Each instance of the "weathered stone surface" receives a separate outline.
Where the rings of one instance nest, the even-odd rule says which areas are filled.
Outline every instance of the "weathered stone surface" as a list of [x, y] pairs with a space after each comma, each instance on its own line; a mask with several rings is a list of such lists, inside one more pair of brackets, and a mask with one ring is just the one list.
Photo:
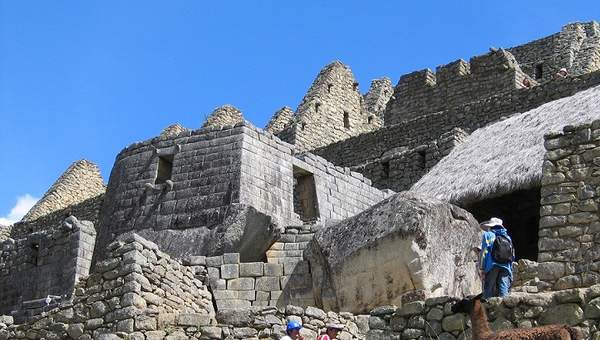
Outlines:
[[540, 320], [540, 324], [561, 324], [576, 325], [583, 320], [584, 313], [579, 305], [570, 303], [571, 304], [563, 304], [554, 306], [547, 310], [541, 315]]
[[[177, 258], [182, 258], [188, 255], [206, 255], [221, 254], [225, 252], [239, 252], [243, 262], [258, 261], [274, 240], [276, 235], [272, 227], [271, 217], [260, 212], [249, 206], [237, 204], [232, 204], [224, 218], [221, 228], [197, 228], [178, 230], [162, 230], [144, 229], [136, 231], [139, 235], [160, 245], [162, 250]], [[193, 249], [203, 250], [201, 254], [191, 253]]]
[[237, 327], [241, 327], [248, 326], [252, 324], [254, 320], [252, 311], [248, 310], [219, 310], [216, 317], [218, 322], [224, 324], [232, 325]]
[[[336, 295], [337, 301], [323, 298], [324, 307], [357, 312], [367, 312], [377, 305], [394, 303], [401, 304], [400, 297], [404, 292], [415, 289], [423, 289], [429, 297], [443, 295], [460, 296], [477, 292], [481, 288], [473, 261], [476, 257], [472, 247], [480, 242], [478, 223], [469, 213], [455, 206], [413, 194], [402, 193], [389, 198], [360, 214], [337, 224], [324, 227], [315, 234], [310, 257], [314, 287], [323, 287], [320, 293], [323, 297]], [[438, 251], [442, 243], [445, 251]]]

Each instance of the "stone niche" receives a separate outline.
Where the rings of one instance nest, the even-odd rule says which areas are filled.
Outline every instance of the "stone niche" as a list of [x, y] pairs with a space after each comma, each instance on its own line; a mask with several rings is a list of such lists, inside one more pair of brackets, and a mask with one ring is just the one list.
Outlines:
[[315, 234], [308, 255], [311, 266], [317, 304], [326, 309], [364, 313], [379, 305], [393, 304], [400, 305], [404, 298], [414, 293], [420, 296], [430, 297], [446, 295], [459, 297], [480, 292], [481, 284], [477, 274], [475, 247], [480, 243], [480, 231], [477, 222], [470, 213], [456, 206], [429, 198], [407, 193], [400, 193], [385, 200], [360, 214], [336, 224], [325, 226]]

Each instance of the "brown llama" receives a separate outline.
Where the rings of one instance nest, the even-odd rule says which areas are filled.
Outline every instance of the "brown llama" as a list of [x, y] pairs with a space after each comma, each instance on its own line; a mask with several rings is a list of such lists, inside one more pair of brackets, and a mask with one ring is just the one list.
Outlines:
[[520, 328], [493, 332], [489, 325], [484, 307], [481, 301], [481, 294], [474, 297], [469, 297], [460, 301], [453, 305], [451, 309], [453, 313], [462, 313], [469, 314], [471, 319], [473, 340], [493, 340], [497, 339], [516, 340], [575, 340], [584, 339], [580, 330], [566, 325], [550, 325], [532, 328]]

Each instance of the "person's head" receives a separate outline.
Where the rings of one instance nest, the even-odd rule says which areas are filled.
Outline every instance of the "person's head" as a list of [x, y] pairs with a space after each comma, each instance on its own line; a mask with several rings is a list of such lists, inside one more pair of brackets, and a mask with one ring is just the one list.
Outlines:
[[327, 335], [332, 339], [335, 339], [340, 331], [343, 330], [343, 326], [338, 324], [328, 324], [326, 330]]
[[504, 228], [503, 226], [503, 222], [500, 218], [493, 217], [488, 220], [480, 223], [480, 228], [485, 231], [489, 231], [490, 229], [499, 228]]
[[287, 323], [286, 330], [287, 335], [294, 339], [298, 338], [298, 337], [300, 330], [302, 327], [300, 323], [296, 321], [290, 321]]
[[531, 86], [531, 82], [528, 80], [530, 79], [524, 78], [522, 82], [523, 85], [528, 88]]
[[566, 68], [561, 68], [558, 73], [562, 76], [565, 77], [567, 76], [567, 72]]

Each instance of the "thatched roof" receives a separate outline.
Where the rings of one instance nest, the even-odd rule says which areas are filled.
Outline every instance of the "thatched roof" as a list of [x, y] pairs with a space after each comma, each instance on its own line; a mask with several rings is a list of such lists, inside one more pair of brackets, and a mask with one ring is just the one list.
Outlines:
[[476, 130], [461, 144], [457, 146], [412, 187], [410, 191], [426, 194], [442, 200], [460, 204], [466, 204], [488, 198], [495, 197], [521, 189], [528, 189], [540, 185], [542, 174], [542, 165], [545, 153], [543, 137], [545, 133], [561, 131], [564, 126], [581, 124], [600, 118], [600, 85], [571, 96], [547, 103], [527, 112], [513, 115], [509, 118]]

